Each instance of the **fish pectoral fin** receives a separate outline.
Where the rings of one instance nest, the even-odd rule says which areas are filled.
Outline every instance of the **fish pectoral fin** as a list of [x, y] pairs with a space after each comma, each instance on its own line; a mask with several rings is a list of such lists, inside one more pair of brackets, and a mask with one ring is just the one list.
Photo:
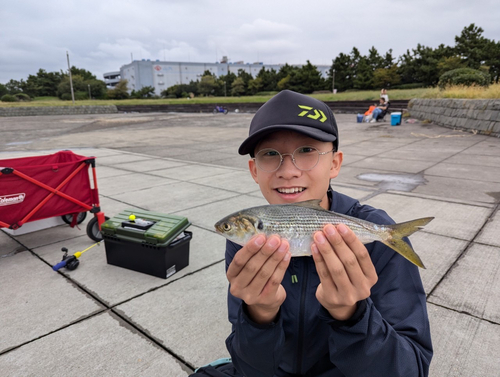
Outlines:
[[316, 210], [320, 210], [324, 211], [325, 210], [320, 204], [322, 200], [320, 199], [310, 199], [312, 200], [308, 200], [294, 203], [291, 203], [286, 205], [296, 206], [314, 209]]

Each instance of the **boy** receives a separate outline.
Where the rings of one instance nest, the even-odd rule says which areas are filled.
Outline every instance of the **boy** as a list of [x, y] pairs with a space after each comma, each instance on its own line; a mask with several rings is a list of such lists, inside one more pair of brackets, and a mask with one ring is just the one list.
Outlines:
[[[227, 240], [226, 253], [226, 269], [229, 282], [228, 309], [232, 330], [226, 341], [233, 362], [214, 372], [224, 376], [391, 376], [427, 376], [432, 350], [425, 295], [417, 267], [381, 243], [362, 244], [348, 227], [328, 225], [315, 234], [311, 257], [290, 258], [288, 242], [275, 235], [267, 238], [263, 235], [254, 236], [243, 248]], [[339, 145], [337, 124], [331, 110], [324, 103], [313, 98], [286, 90], [279, 93], [260, 108], [251, 122], [249, 136], [239, 148], [240, 155], [250, 154], [249, 170], [269, 204], [282, 204], [320, 198], [323, 208], [381, 224], [394, 223], [385, 212], [365, 205], [330, 188], [330, 180], [339, 174], [343, 158]]]

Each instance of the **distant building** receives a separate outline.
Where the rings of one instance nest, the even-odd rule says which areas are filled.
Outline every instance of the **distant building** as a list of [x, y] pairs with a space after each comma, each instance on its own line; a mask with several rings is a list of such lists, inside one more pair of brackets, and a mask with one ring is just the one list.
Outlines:
[[120, 80], [121, 79], [120, 72], [121, 71], [114, 71], [112, 72], [108, 72], [103, 74], [105, 83], [108, 88], [112, 88], [116, 86]]
[[[104, 74], [104, 79], [108, 87], [114, 87], [122, 78], [128, 81], [127, 85], [130, 92], [133, 90], [139, 90], [147, 86], [151, 86], [155, 88], [155, 94], [160, 95], [162, 91], [172, 86], [180, 84], [189, 84], [189, 82], [200, 80], [204, 72], [208, 70], [217, 77], [227, 74], [231, 72], [237, 75], [240, 69], [245, 70], [255, 78], [261, 69], [280, 71], [279, 70], [285, 64], [265, 64], [261, 62], [249, 63], [239, 62], [229, 63], [227, 57], [223, 57], [220, 63], [180, 62], [142, 60], [135, 60], [128, 64], [122, 66], [119, 72], [110, 72]], [[328, 77], [330, 65], [316, 65], [323, 78]], [[303, 65], [292, 65], [300, 67]]]

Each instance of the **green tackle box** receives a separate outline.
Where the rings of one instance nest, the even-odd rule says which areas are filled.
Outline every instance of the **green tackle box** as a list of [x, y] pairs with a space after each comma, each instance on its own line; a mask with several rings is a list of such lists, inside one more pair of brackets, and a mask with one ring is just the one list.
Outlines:
[[[101, 231], [105, 245], [107, 263], [113, 265], [152, 275], [166, 279], [189, 264], [189, 243], [192, 237], [192, 233], [184, 230], [191, 225], [186, 217], [134, 209], [128, 209], [108, 220], [101, 225]], [[130, 219], [131, 214], [135, 216], [135, 220]]]

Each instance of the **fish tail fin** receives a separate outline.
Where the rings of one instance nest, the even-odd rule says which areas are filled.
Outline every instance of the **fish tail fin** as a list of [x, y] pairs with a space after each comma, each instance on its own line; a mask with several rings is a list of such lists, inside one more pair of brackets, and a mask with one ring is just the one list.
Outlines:
[[389, 230], [389, 236], [387, 239], [380, 241], [382, 242], [419, 267], [426, 269], [419, 256], [415, 252], [408, 243], [407, 243], [401, 238], [409, 236], [417, 231], [434, 219], [434, 217], [429, 217], [396, 224], [388, 226]]

